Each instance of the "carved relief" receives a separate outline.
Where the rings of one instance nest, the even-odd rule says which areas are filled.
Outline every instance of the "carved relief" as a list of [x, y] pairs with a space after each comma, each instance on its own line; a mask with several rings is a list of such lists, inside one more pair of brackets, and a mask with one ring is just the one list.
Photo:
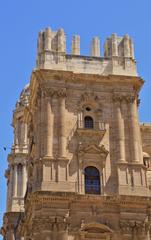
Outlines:
[[97, 108], [101, 109], [101, 106], [100, 105], [98, 96], [94, 94], [96, 93], [92, 92], [84, 92], [86, 93], [82, 94], [81, 98], [78, 104], [79, 108], [79, 110], [83, 110], [83, 106], [84, 108], [85, 106], [90, 104], [91, 107], [92, 105], [95, 109], [99, 109]]
[[[106, 158], [108, 154], [108, 152], [105, 148], [104, 145], [100, 146], [95, 145], [91, 145], [86, 147], [82, 145], [79, 145], [78, 153], [79, 157], [79, 160], [83, 167], [90, 164], [90, 160], [89, 159], [95, 163], [92, 164], [97, 165], [99, 166], [100, 169], [100, 165], [102, 168], [105, 166]], [[93, 154], [93, 158], [92, 156]]]
[[53, 232], [66, 231], [68, 230], [70, 223], [70, 218], [65, 216], [66, 217], [60, 216], [52, 216], [48, 218], [43, 216], [40, 217], [42, 218], [37, 218], [33, 220], [33, 231], [35, 232], [39, 231], [39, 232], [44, 230], [48, 230]]
[[125, 233], [123, 234], [130, 233], [128, 234], [135, 232], [137, 234], [146, 234], [150, 231], [151, 227], [151, 223], [147, 220], [149, 219], [147, 217], [144, 221], [134, 220], [121, 220], [119, 226], [120, 224], [120, 229], [122, 233]]

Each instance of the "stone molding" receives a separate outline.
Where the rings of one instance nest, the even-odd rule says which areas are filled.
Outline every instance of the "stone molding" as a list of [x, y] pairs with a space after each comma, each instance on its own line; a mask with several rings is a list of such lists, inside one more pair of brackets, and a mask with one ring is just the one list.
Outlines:
[[136, 205], [140, 207], [140, 208], [146, 206], [151, 212], [151, 206], [150, 201], [151, 203], [151, 197], [133, 196], [118, 196], [114, 195], [112, 196], [94, 195], [96, 196], [90, 195], [83, 195], [71, 192], [55, 192], [47, 191], [39, 192], [41, 191], [37, 191], [33, 193], [28, 197], [30, 204], [37, 203], [46, 203], [60, 200], [69, 202], [74, 200], [83, 202], [84, 201], [85, 202], [86, 200], [95, 201], [95, 204], [99, 202], [99, 203], [107, 205], [111, 205], [124, 206], [128, 205], [129, 206], [135, 206], [136, 208]]

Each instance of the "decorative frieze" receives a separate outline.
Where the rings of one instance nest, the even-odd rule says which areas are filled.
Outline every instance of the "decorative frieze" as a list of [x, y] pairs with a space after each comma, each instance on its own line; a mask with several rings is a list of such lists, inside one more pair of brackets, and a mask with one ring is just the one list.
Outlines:
[[150, 232], [151, 228], [151, 222], [148, 221], [148, 219], [143, 220], [145, 221], [139, 220], [120, 220], [120, 224], [119, 224], [121, 232], [125, 234], [138, 234], [138, 236], [141, 235], [148, 234], [146, 233]]

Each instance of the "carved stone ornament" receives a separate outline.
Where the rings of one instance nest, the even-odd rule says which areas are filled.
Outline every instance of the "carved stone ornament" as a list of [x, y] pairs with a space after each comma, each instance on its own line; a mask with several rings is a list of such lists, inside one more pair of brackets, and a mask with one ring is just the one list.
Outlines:
[[112, 235], [113, 232], [112, 229], [110, 229], [107, 225], [100, 223], [95, 222], [89, 223], [85, 223], [85, 222], [82, 218], [81, 223], [81, 228], [80, 230], [85, 232], [86, 234], [89, 233], [94, 233], [98, 234], [96, 233], [102, 233], [100, 234], [105, 233], [111, 235]]
[[84, 106], [89, 104], [95, 106], [93, 107], [98, 108], [100, 107], [98, 101], [99, 103], [99, 100], [98, 96], [93, 93], [95, 92], [84, 92], [86, 93], [82, 94], [81, 98], [78, 104], [82, 110], [83, 106]]
[[43, 98], [48, 97], [54, 97], [52, 96], [61, 97], [66, 97], [66, 89], [63, 88], [59, 89], [47, 87], [42, 87], [38, 89], [37, 93], [37, 97], [41, 97], [42, 96]]
[[95, 145], [90, 145], [86, 147], [80, 144], [79, 147], [79, 153], [83, 154], [84, 153], [98, 153], [104, 156], [107, 156], [108, 152], [105, 148], [104, 145], [99, 146]]
[[70, 218], [65, 216], [66, 217], [60, 216], [52, 216], [48, 218], [46, 217], [37, 218], [33, 220], [33, 230], [34, 232], [46, 230], [57, 232], [60, 231], [65, 231], [69, 228], [70, 222]]
[[113, 98], [112, 96], [113, 102], [125, 102], [130, 103], [134, 102], [134, 100], [138, 97], [134, 95], [125, 95], [117, 94], [113, 94]]
[[82, 142], [83, 145], [87, 146], [95, 144], [99, 145], [106, 131], [106, 128], [104, 124], [104, 128], [103, 126], [102, 130], [98, 129], [88, 129], [78, 128], [77, 130], [79, 142]]
[[140, 234], [146, 234], [150, 231], [151, 227], [151, 223], [147, 220], [149, 219], [145, 219], [144, 221], [134, 220], [121, 220], [120, 222], [120, 226], [121, 232], [127, 234], [125, 233], [130, 233], [134, 232]]
[[49, 88], [42, 88], [42, 96], [45, 97], [52, 97], [55, 93], [55, 91], [53, 89]]
[[88, 164], [89, 164], [89, 157], [90, 155], [90, 160], [92, 155], [94, 156], [94, 160], [96, 164], [96, 165], [104, 167], [105, 166], [106, 158], [109, 152], [105, 149], [104, 145], [100, 146], [95, 145], [91, 145], [86, 147], [82, 145], [79, 145], [79, 151], [78, 149], [79, 159], [80, 163], [84, 166], [83, 167]]

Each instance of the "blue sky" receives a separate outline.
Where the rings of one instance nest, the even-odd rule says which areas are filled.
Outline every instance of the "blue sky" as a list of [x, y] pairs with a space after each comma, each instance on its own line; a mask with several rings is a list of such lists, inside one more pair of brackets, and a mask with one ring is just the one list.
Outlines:
[[[37, 37], [38, 31], [48, 26], [55, 30], [61, 27], [65, 30], [67, 37], [67, 45], [68, 53], [70, 52], [71, 38], [73, 34], [79, 34], [81, 38], [81, 54], [89, 55], [90, 51], [90, 43], [93, 36], [100, 36], [102, 48], [105, 38], [115, 32], [119, 35], [123, 35], [127, 33], [133, 38], [135, 45], [135, 55], [137, 62], [139, 75], [146, 81], [140, 95], [141, 99], [140, 112], [140, 120], [144, 122], [151, 122], [151, 107], [149, 107], [151, 102], [151, 14], [151, 0], [60, 0], [12, 0], [0, 0], [0, 28], [1, 32], [0, 37], [0, 84], [1, 82], [0, 105], [0, 159], [1, 163], [0, 168], [0, 223], [5, 209], [6, 183], [4, 176], [4, 171], [7, 165], [7, 154], [9, 153], [13, 137], [13, 130], [11, 126], [12, 115], [12, 111], [19, 96], [20, 91], [29, 80], [31, 72], [35, 65], [36, 55]], [[8, 146], [7, 151], [3, 151], [3, 146]]]

